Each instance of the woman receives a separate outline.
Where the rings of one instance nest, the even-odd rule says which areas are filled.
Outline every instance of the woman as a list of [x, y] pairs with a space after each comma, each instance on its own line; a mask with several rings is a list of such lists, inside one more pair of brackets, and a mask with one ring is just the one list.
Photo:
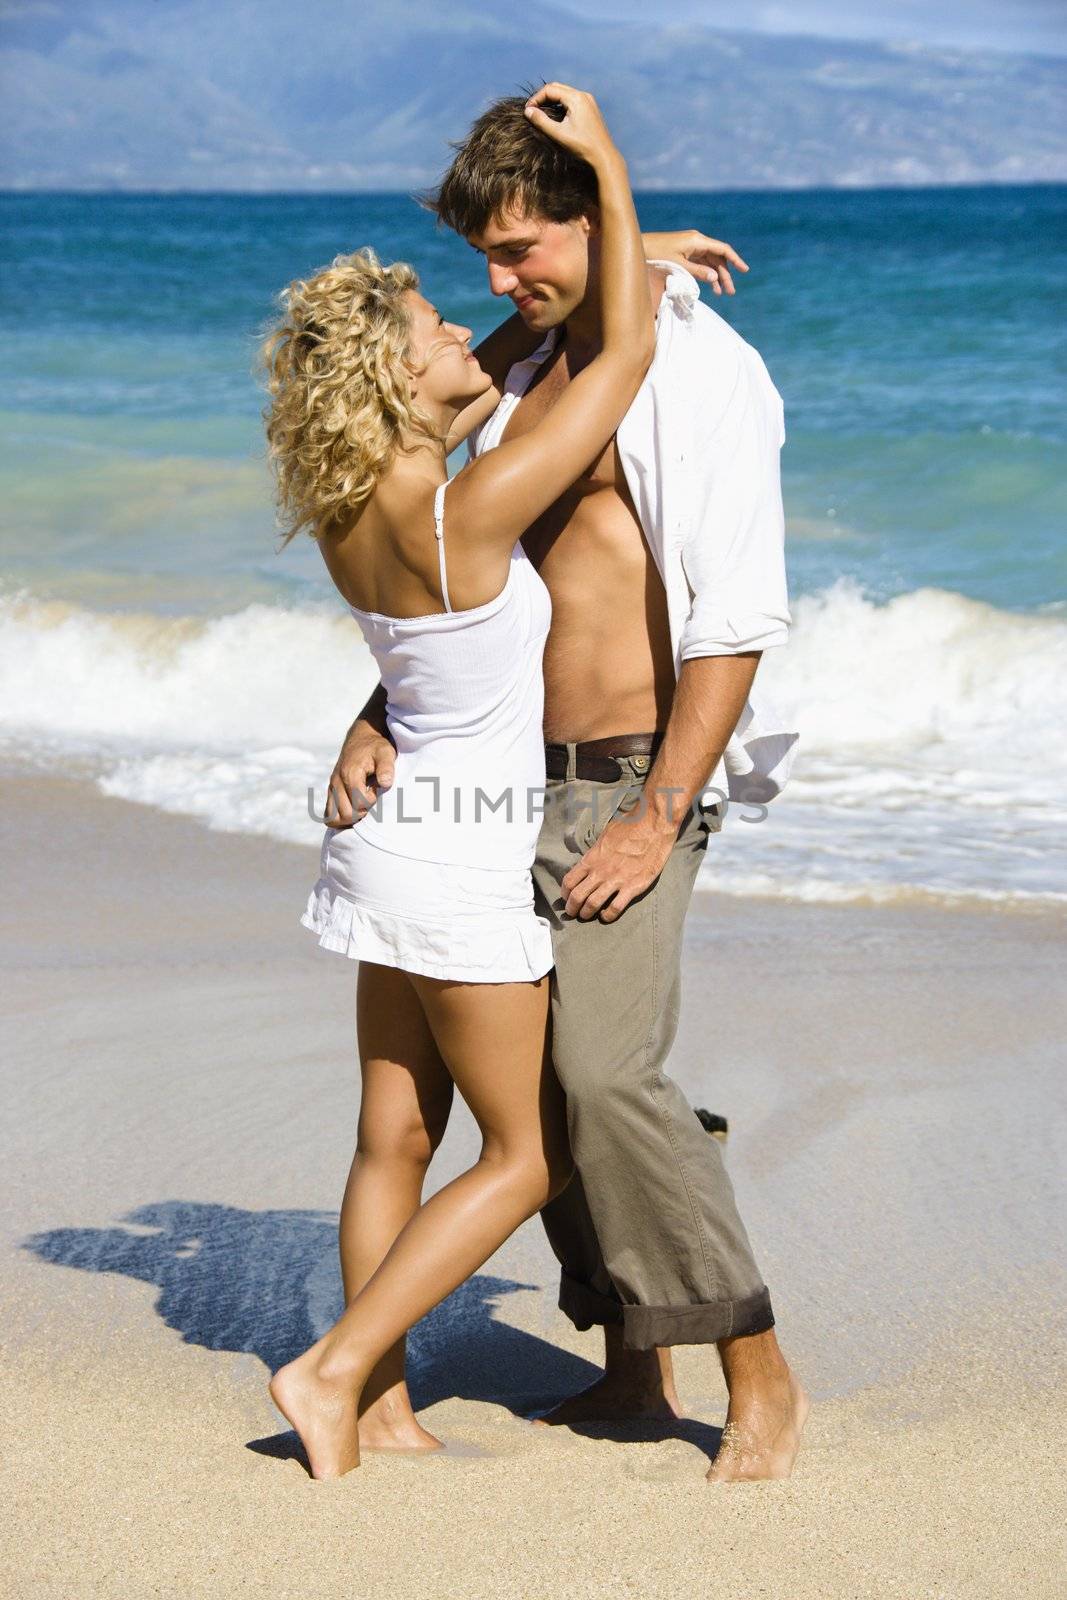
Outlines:
[[[358, 1420], [362, 1390], [399, 1352], [406, 1330], [483, 1264], [513, 1231], [557, 1194], [571, 1176], [562, 1095], [552, 1071], [547, 1031], [550, 930], [534, 913], [531, 871], [540, 817], [532, 796], [544, 789], [541, 659], [551, 611], [548, 593], [518, 539], [606, 446], [636, 394], [654, 350], [648, 277], [626, 169], [591, 96], [553, 83], [533, 95], [525, 110], [534, 125], [588, 162], [597, 176], [600, 208], [603, 348], [535, 429], [478, 459], [447, 484], [445, 456], [492, 408], [497, 399], [469, 347], [470, 331], [442, 321], [404, 265], [382, 269], [370, 252], [357, 253], [287, 292], [287, 317], [267, 345], [272, 401], [267, 431], [290, 533], [307, 525], [316, 535], [332, 579], [359, 621], [386, 685], [398, 752], [396, 779], [375, 816], [323, 843], [323, 871], [305, 919], [326, 944], [360, 959], [356, 1018], [364, 1083], [360, 1118], [359, 1213], [367, 1228], [365, 1276], [332, 1329], [270, 1382], [271, 1397], [302, 1439], [314, 1478], [338, 1477], [359, 1464]], [[422, 1151], [434, 1149], [447, 1119], [454, 1084], [470, 1106], [484, 1141], [478, 1162], [425, 1203], [375, 1175], [375, 1134], [394, 1143], [403, 1096], [407, 1137]], [[551, 101], [565, 108], [559, 123], [543, 109]]]

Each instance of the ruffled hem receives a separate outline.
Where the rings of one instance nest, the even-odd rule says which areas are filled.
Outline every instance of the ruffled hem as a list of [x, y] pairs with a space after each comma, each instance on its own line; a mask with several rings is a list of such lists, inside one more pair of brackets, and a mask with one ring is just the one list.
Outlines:
[[319, 947], [351, 958], [390, 966], [432, 977], [473, 982], [516, 982], [538, 980], [553, 968], [549, 923], [531, 911], [516, 917], [477, 913], [442, 924], [408, 918], [396, 913], [365, 907], [339, 893], [329, 879], [322, 878], [311, 892], [300, 924], [318, 936]]

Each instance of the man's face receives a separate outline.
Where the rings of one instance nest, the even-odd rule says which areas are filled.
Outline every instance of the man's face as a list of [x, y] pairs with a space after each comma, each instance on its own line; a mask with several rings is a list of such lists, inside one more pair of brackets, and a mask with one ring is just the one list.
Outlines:
[[469, 237], [469, 243], [486, 258], [490, 289], [493, 295], [510, 298], [527, 326], [536, 331], [546, 331], [563, 323], [584, 299], [589, 285], [591, 221], [585, 215], [563, 223], [511, 209], [491, 221], [483, 233]]

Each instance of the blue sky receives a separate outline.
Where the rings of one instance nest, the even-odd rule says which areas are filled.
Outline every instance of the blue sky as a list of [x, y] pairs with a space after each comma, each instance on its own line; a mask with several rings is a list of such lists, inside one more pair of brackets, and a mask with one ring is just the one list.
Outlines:
[[[1067, 0], [937, 0], [812, 0], [738, 5], [735, 0], [669, 0], [669, 6], [651, 12], [659, 26], [692, 20], [720, 28], [776, 34], [806, 34], [845, 39], [902, 40], [960, 48], [1067, 55]], [[73, 20], [88, 12], [135, 12], [146, 31], [150, 30], [153, 13], [174, 8], [174, 0], [104, 0], [103, 4], [77, 0], [0, 0], [0, 27], [30, 18], [46, 23], [47, 18]], [[553, 0], [554, 4], [579, 16], [623, 20], [644, 20], [650, 16], [648, 0]], [[295, 17], [291, 0], [259, 0], [263, 16], [276, 26]], [[421, 10], [438, 19], [444, 9], [437, 0], [397, 0], [397, 13]], [[530, 0], [531, 36], [536, 37], [537, 2]], [[352, 12], [357, 16], [361, 0], [352, 0]], [[226, 0], [218, 0], [221, 13], [227, 9]], [[487, 19], [495, 8], [489, 3]]]

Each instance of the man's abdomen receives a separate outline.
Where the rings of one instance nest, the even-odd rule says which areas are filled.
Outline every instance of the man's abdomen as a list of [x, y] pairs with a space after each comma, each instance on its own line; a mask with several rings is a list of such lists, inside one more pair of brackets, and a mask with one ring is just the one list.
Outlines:
[[534, 527], [522, 542], [553, 596], [553, 617], [544, 657], [546, 739], [554, 741], [593, 739], [619, 733], [652, 731], [666, 727], [675, 685], [666, 598], [659, 575], [633, 511], [615, 489], [566, 497], [549, 527]]

